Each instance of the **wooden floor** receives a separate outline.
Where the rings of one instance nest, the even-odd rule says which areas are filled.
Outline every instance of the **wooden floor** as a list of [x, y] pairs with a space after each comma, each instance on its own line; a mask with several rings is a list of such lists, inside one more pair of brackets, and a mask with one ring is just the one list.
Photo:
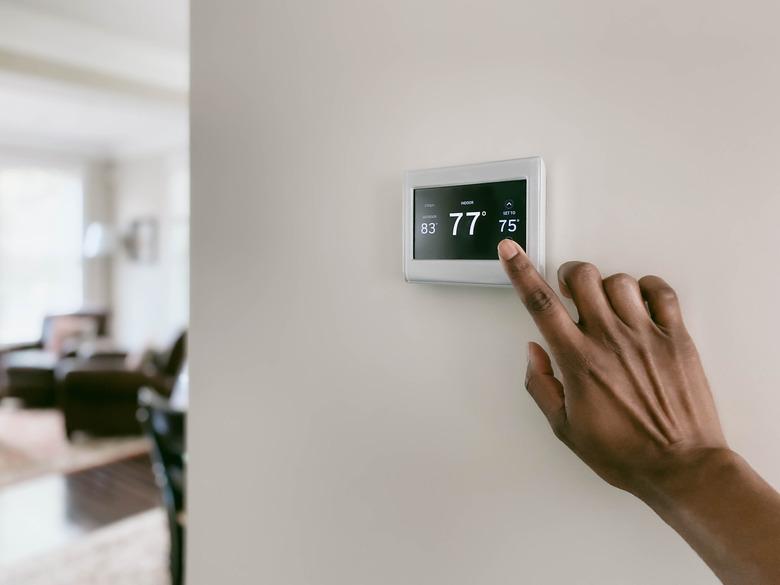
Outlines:
[[53, 474], [0, 489], [0, 564], [10, 562], [42, 552], [65, 543], [86, 533], [125, 518], [161, 505], [159, 490], [155, 484], [149, 457], [144, 455], [69, 474]]

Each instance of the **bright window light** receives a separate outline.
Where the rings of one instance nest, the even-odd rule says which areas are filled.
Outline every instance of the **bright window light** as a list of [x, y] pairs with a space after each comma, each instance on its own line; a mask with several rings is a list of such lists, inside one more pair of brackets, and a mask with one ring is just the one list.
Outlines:
[[0, 344], [35, 340], [40, 337], [42, 321], [46, 314], [78, 309], [83, 301], [82, 241], [83, 231], [83, 180], [80, 172], [58, 168], [23, 166], [4, 166], [0, 165]]

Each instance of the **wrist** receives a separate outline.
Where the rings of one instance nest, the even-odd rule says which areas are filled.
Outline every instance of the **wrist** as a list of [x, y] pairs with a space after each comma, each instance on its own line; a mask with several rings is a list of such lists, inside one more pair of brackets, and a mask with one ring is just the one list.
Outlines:
[[741, 475], [747, 464], [737, 453], [726, 447], [712, 448], [695, 449], [688, 452], [676, 454], [670, 464], [636, 478], [630, 491], [654, 509], [673, 508], [683, 504], [702, 490], [722, 481]]

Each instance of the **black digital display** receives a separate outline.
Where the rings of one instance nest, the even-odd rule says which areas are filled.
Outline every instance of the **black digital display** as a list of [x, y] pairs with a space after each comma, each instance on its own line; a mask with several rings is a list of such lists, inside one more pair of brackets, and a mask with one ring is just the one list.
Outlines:
[[497, 260], [497, 243], [509, 237], [526, 249], [526, 179], [477, 184], [414, 188], [414, 222], [413, 259], [432, 260]]

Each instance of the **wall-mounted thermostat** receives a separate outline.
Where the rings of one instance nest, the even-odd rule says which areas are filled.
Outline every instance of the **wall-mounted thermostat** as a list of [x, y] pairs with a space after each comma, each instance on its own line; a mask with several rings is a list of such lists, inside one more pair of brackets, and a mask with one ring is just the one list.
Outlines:
[[528, 158], [453, 167], [410, 171], [406, 173], [404, 191], [404, 268], [406, 280], [410, 282], [478, 284], [485, 285], [510, 285], [497, 257], [497, 245], [502, 239], [511, 238], [522, 246], [540, 272], [544, 273], [545, 169], [541, 157]]

